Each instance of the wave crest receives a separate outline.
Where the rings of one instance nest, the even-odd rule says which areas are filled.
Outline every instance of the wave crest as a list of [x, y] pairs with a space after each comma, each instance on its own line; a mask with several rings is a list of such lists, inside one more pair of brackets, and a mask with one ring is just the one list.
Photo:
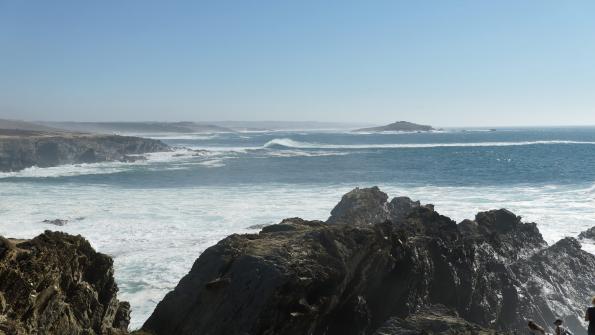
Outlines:
[[265, 148], [317, 148], [324, 145], [317, 144], [313, 143], [296, 141], [289, 138], [276, 138], [269, 141], [262, 146]]
[[514, 146], [543, 145], [569, 144], [588, 145], [595, 145], [595, 142], [581, 141], [554, 140], [540, 141], [503, 142], [477, 142], [435, 143], [397, 143], [375, 144], [324, 144], [298, 141], [288, 138], [276, 138], [265, 143], [263, 148], [270, 149], [353, 149], [409, 148], [424, 148], [447, 147], [491, 147]]

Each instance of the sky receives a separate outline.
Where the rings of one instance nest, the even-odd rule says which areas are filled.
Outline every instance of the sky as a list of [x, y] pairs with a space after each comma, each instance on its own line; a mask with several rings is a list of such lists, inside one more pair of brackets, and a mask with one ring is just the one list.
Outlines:
[[368, 122], [380, 124], [400, 120], [445, 126], [595, 125], [595, 1], [424, 1], [312, 1], [308, 0], [290, 1], [154, 1], [146, 0], [108, 1], [52, 1], [0, 0], [0, 118], [55, 121], [178, 121], [251, 120]]

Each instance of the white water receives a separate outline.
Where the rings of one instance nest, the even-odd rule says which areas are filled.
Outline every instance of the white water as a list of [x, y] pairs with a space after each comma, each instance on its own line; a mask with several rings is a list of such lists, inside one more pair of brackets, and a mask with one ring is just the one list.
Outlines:
[[[150, 314], [158, 301], [177, 284], [203, 250], [230, 234], [252, 232], [245, 228], [255, 224], [268, 224], [275, 223], [286, 217], [299, 216], [308, 219], [326, 219], [331, 209], [340, 199], [341, 195], [358, 185], [338, 185], [325, 187], [318, 185], [280, 185], [174, 188], [125, 188], [68, 184], [55, 185], [5, 182], [0, 185], [0, 235], [23, 238], [31, 238], [46, 229], [61, 230], [87, 237], [96, 249], [114, 257], [120, 299], [129, 301], [132, 306], [132, 328], [138, 328]], [[537, 187], [525, 186], [503, 187], [405, 187], [394, 185], [378, 185], [391, 196], [406, 195], [426, 203], [435, 203], [437, 211], [458, 221], [473, 217], [477, 211], [505, 207], [524, 217], [524, 221], [535, 221], [547, 241], [551, 243], [565, 236], [575, 236], [581, 231], [595, 225], [595, 187], [590, 185], [582, 187], [558, 186]], [[41, 223], [44, 219], [73, 219], [63, 228]], [[595, 252], [595, 245], [584, 245], [585, 250]], [[79, 217], [85, 217], [79, 221], [72, 220]]]
[[35, 166], [20, 171], [12, 172], [0, 172], [0, 179], [13, 178], [51, 178], [86, 175], [109, 174], [135, 170], [140, 167], [148, 169], [168, 170], [172, 170], [188, 168], [190, 164], [194, 164], [213, 167], [220, 167], [224, 165], [223, 160], [217, 158], [223, 153], [215, 152], [203, 152], [199, 153], [186, 148], [179, 148], [173, 151], [150, 153], [143, 155], [146, 159], [133, 162], [107, 162], [95, 163], [69, 164], [52, 167], [42, 168]]
[[557, 144], [570, 144], [595, 145], [595, 142], [587, 141], [573, 141], [559, 140], [537, 141], [503, 142], [489, 142], [435, 143], [414, 143], [408, 144], [398, 143], [376, 144], [332, 144], [314, 143], [297, 141], [287, 138], [277, 138], [267, 142], [264, 146], [265, 148], [276, 147], [298, 148], [305, 149], [363, 149], [386, 148], [424, 148], [447, 147], [492, 147], [515, 146], [540, 145]]

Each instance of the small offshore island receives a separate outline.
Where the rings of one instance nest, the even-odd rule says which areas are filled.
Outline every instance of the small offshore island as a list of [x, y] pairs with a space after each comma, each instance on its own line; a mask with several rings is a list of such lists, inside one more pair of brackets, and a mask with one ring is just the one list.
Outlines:
[[[576, 333], [586, 332], [582, 320], [586, 300], [595, 290], [595, 256], [583, 250], [577, 238], [565, 238], [549, 246], [534, 223], [522, 222], [520, 217], [504, 209], [481, 212], [472, 220], [454, 221], [436, 212], [433, 206], [401, 196], [391, 199], [376, 187], [354, 190], [344, 195], [325, 222], [290, 218], [264, 228], [258, 233], [229, 236], [203, 252], [175, 289], [166, 295], [140, 330], [133, 330], [131, 334], [175, 335], [198, 334], [224, 335], [243, 334], [330, 335], [517, 334], [524, 331], [528, 320], [542, 321], [562, 317], [568, 327]], [[83, 237], [47, 231], [31, 240], [13, 240], [0, 237], [0, 334], [129, 334], [130, 304], [118, 300], [112, 258], [94, 251]]]
[[353, 132], [427, 132], [437, 130], [431, 126], [427, 125], [422, 125], [406, 121], [398, 121], [393, 123], [383, 126], [364, 128], [353, 130]]

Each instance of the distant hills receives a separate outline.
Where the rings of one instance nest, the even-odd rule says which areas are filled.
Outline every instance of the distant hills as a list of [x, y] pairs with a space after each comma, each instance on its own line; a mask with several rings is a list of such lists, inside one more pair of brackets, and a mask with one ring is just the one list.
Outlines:
[[233, 132], [236, 130], [216, 125], [191, 122], [48, 122], [44, 121], [36, 122], [32, 122], [17, 120], [0, 119], [0, 130], [4, 133], [26, 132], [47, 133], [84, 133], [107, 134], [141, 134], [164, 133], [200, 133]]
[[311, 121], [234, 121], [196, 122], [187, 121], [181, 122], [76, 122], [69, 121], [61, 122], [38, 121], [33, 122], [0, 119], [0, 129], [11, 130], [53, 132], [66, 132], [112, 134], [147, 134], [170, 133], [216, 133], [246, 131], [304, 130], [326, 130], [337, 129], [348, 130], [369, 125], [364, 123], [319, 122]]
[[46, 132], [51, 133], [56, 132], [60, 132], [60, 129], [56, 129], [56, 128], [36, 123], [17, 120], [0, 119], [0, 130], [7, 131], [17, 131], [42, 132]]
[[192, 133], [203, 133], [226, 132], [234, 132], [232, 129], [215, 125], [192, 122], [40, 122], [40, 124], [50, 127], [79, 132], [102, 133]]
[[384, 132], [388, 131], [403, 132], [413, 132], [418, 131], [423, 132], [436, 130], [432, 126], [426, 125], [422, 125], [410, 122], [404, 121], [399, 121], [383, 126], [355, 129], [354, 132]]
[[245, 130], [349, 130], [360, 127], [370, 126], [374, 124], [366, 123], [334, 122], [308, 121], [214, 121], [208, 123], [240, 131]]

